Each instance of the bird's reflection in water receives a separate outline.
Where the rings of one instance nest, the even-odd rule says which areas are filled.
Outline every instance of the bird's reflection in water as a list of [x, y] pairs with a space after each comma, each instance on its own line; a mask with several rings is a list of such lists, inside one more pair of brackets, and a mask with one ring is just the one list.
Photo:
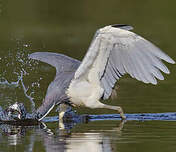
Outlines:
[[[112, 145], [111, 134], [109, 134], [109, 130], [88, 130], [84, 131], [83, 129], [80, 133], [80, 131], [72, 131], [72, 128], [68, 128], [68, 126], [72, 126], [73, 128], [73, 125], [64, 124], [63, 122], [62, 127], [65, 125], [67, 126], [67, 129], [56, 127], [55, 128], [57, 129], [49, 129], [46, 124], [42, 123], [40, 125], [36, 126], [14, 126], [5, 124], [1, 124], [0, 127], [1, 134], [0, 137], [0, 144], [4, 144], [8, 145], [13, 146], [18, 150], [19, 145], [23, 145], [23, 151], [33, 151], [34, 149], [38, 151], [45, 149], [45, 151], [50, 152], [62, 151], [71, 152], [81, 152], [85, 151], [94, 152], [102, 152], [104, 151], [109, 152], [113, 151]], [[115, 132], [120, 136], [121, 130], [123, 127], [124, 122], [121, 122], [119, 126], [115, 128]], [[112, 134], [114, 134], [114, 129], [113, 127]], [[77, 129], [76, 126], [74, 126], [74, 129]], [[104, 132], [108, 131], [108, 134]], [[3, 151], [7, 151], [4, 148]], [[56, 125], [59, 126], [59, 124]], [[78, 127], [79, 129], [79, 124]], [[37, 144], [40, 143], [42, 144]]]

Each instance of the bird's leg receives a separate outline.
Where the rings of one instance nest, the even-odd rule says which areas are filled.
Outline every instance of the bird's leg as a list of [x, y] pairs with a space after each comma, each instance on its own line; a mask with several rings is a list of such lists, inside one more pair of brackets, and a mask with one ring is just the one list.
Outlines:
[[125, 115], [124, 114], [123, 109], [119, 106], [115, 106], [105, 105], [105, 108], [109, 109], [116, 110], [118, 111], [122, 119], [126, 119]]
[[64, 119], [63, 121], [65, 113], [69, 111], [71, 107], [69, 105], [62, 103], [63, 104], [59, 104], [58, 107], [57, 111], [59, 112], [59, 128], [61, 129], [65, 129], [64, 124]]
[[67, 111], [69, 106], [65, 104], [60, 104], [59, 107], [59, 111], [58, 109], [59, 115], [59, 120], [63, 120], [64, 115], [66, 111]]
[[59, 104], [58, 107], [57, 112], [59, 112], [59, 120], [61, 120], [65, 119], [64, 117], [66, 116], [67, 119], [68, 116], [68, 120], [70, 116], [73, 117], [75, 113], [74, 112], [73, 110], [72, 112], [72, 108], [69, 104], [61, 103], [63, 104]]
[[118, 111], [122, 119], [126, 119], [125, 115], [124, 114], [123, 109], [119, 106], [113, 106], [104, 104], [100, 102], [98, 102], [99, 106], [99, 107], [96, 108], [103, 108], [110, 109]]

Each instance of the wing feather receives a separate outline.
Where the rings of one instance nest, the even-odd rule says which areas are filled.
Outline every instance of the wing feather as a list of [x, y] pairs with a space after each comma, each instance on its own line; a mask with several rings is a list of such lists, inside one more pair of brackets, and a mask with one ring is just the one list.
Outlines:
[[98, 52], [99, 54], [100, 42], [101, 42], [99, 38], [96, 37], [97, 34], [95, 34], [94, 38], [89, 48], [89, 50], [86, 55], [83, 59], [83, 61], [80, 66], [77, 70], [75, 74], [74, 78], [77, 79], [86, 73], [86, 69], [87, 71], [92, 65], [95, 60], [96, 56], [97, 58]]
[[132, 32], [122, 29], [115, 27], [107, 26], [98, 30], [80, 66], [75, 74], [75, 79], [85, 78], [85, 76], [91, 76], [87, 78], [89, 79], [94, 77], [98, 77], [101, 86], [104, 90], [103, 99], [108, 99], [117, 80], [126, 73], [140, 81], [147, 83], [158, 84], [156, 79], [163, 80], [164, 78], [160, 71], [169, 74], [168, 68], [163, 64], [161, 60], [174, 64], [176, 62], [169, 57], [169, 56], [164, 53], [157, 47], [147, 40], [136, 34]]
[[49, 64], [56, 68], [56, 73], [57, 71], [56, 75], [60, 73], [61, 72], [71, 71], [71, 70], [75, 71], [79, 66], [80, 65], [80, 61], [77, 60], [70, 57], [66, 56], [62, 54], [49, 52], [36, 52], [29, 55], [30, 60], [31, 59], [33, 59], [41, 61]]

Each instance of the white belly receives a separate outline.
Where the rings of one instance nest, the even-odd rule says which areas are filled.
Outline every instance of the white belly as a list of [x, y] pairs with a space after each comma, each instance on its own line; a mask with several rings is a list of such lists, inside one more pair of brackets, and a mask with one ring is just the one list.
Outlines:
[[78, 81], [80, 80], [74, 81], [76, 80], [72, 81], [67, 91], [67, 95], [70, 97], [71, 103], [72, 101], [75, 105], [79, 106], [83, 106], [81, 105], [92, 108], [92, 104], [94, 104], [94, 102], [100, 99], [102, 95], [104, 90], [99, 86], [101, 85], [94, 83], [94, 84], [89, 82], [85, 80], [83, 81], [84, 80]]

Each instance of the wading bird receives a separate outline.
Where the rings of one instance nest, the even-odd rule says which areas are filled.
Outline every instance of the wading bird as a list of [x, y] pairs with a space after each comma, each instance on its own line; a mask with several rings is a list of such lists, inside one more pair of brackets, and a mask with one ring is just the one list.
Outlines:
[[[136, 34], [130, 31], [134, 28], [128, 25], [119, 24], [121, 25], [110, 25], [100, 29], [96, 32], [94, 37], [87, 52], [85, 56], [81, 62], [75, 59], [69, 57], [62, 54], [46, 52], [40, 52], [32, 53], [29, 58], [37, 60], [48, 63], [56, 68], [56, 75], [54, 80], [50, 84], [48, 88], [46, 96], [42, 104], [36, 111], [32, 116], [35, 119], [40, 120], [44, 118], [52, 109], [56, 105], [64, 103], [74, 106], [84, 106], [90, 108], [105, 108], [115, 110], [120, 113], [121, 118], [125, 120], [125, 117], [122, 108], [118, 106], [113, 106], [104, 104], [100, 102], [100, 98], [101, 99], [105, 100], [109, 98], [113, 91], [116, 82], [125, 74], [129, 74], [131, 77], [143, 82], [148, 83], [157, 84], [157, 79], [164, 80], [164, 78], [160, 71], [168, 74], [170, 73], [167, 67], [163, 64], [161, 60], [174, 64], [175, 62], [169, 56], [164, 53], [157, 47], [147, 40]], [[18, 105], [13, 107], [17, 109]]]

